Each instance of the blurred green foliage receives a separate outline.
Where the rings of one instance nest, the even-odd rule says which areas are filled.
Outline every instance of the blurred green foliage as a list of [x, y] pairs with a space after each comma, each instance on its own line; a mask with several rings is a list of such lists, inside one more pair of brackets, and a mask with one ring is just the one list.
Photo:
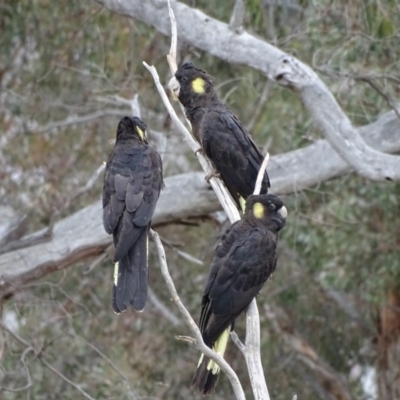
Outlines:
[[[87, 122], [44, 131], [41, 127], [74, 115], [84, 115], [99, 110], [118, 109], [129, 114], [129, 108], [102, 103], [105, 96], [116, 94], [128, 98], [138, 92], [146, 121], [152, 129], [167, 130], [166, 114], [142, 60], [155, 65], [165, 83], [169, 76], [165, 58], [170, 40], [139, 21], [113, 14], [89, 1], [4, 0], [0, 6], [0, 129], [2, 141], [0, 152], [1, 203], [11, 205], [20, 212], [30, 214], [30, 232], [46, 226], [52, 217], [62, 218], [99, 198], [101, 190], [100, 178], [92, 190], [69, 203], [70, 195], [83, 187], [110, 150], [118, 115], [110, 115]], [[262, 331], [262, 357], [272, 399], [289, 399], [297, 392], [299, 399], [321, 399], [310, 383], [312, 376], [272, 330], [263, 308], [265, 303], [276, 304], [285, 310], [296, 329], [328, 364], [345, 378], [355, 399], [365, 399], [359, 379], [349, 382], [349, 371], [354, 364], [373, 365], [375, 360], [376, 315], [389, 290], [400, 285], [400, 187], [398, 183], [372, 182], [351, 174], [284, 198], [289, 212], [288, 223], [281, 237], [278, 270], [259, 296]], [[150, 304], [142, 315], [129, 313], [116, 317], [110, 307], [112, 267], [109, 258], [89, 273], [85, 272], [91, 262], [57, 273], [20, 291], [3, 306], [3, 315], [15, 315], [20, 323], [19, 334], [38, 350], [45, 349], [45, 360], [97, 399], [198, 399], [189, 387], [199, 354], [193, 347], [174, 338], [189, 333], [184, 325], [175, 327]], [[399, 93], [399, 47], [400, 5], [398, 1], [293, 1], [294, 8], [272, 7], [263, 1], [251, 0], [246, 3], [245, 28], [300, 58], [318, 71], [355, 125], [367, 124], [389, 110], [386, 99], [356, 77], [373, 76], [387, 96], [395, 101]], [[190, 59], [213, 75], [219, 92], [251, 132], [260, 146], [266, 145], [272, 155], [304, 146], [321, 137], [297, 97], [287, 90], [268, 83], [263, 75], [246, 67], [233, 65], [184, 45], [180, 59]], [[174, 225], [159, 228], [160, 234], [187, 252], [204, 261], [204, 266], [192, 264], [167, 247], [169, 266], [182, 300], [197, 320], [204, 280], [220, 228], [212, 220], [196, 221], [196, 226]], [[80, 395], [75, 388], [55, 376], [30, 352], [25, 356], [33, 384], [28, 393], [3, 391], [3, 399], [78, 399]], [[1, 360], [2, 387], [17, 387], [26, 384], [26, 372], [19, 361], [24, 348], [3, 332]], [[367, 334], [335, 303], [324, 294], [324, 287], [334, 288], [355, 306], [369, 330]], [[185, 2], [227, 23], [235, 1], [190, 1]], [[177, 315], [159, 273], [157, 257], [152, 247], [150, 283], [158, 297]], [[250, 387], [243, 360], [237, 349], [230, 345], [227, 357], [239, 375], [248, 394]], [[231, 389], [225, 377], [221, 377], [214, 399], [232, 399]], [[237, 330], [243, 336], [243, 317], [237, 324]], [[266, 102], [259, 103], [265, 90], [268, 94]]]

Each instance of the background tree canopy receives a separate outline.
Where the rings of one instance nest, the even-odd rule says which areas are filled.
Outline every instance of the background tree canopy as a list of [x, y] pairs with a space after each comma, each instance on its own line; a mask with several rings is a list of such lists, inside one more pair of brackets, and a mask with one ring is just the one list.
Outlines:
[[[78, 387], [95, 399], [198, 399], [190, 387], [199, 352], [185, 343], [176, 340], [174, 336], [188, 333], [171, 301], [160, 274], [154, 246], [150, 251], [150, 283], [153, 293], [144, 313], [128, 312], [116, 317], [110, 306], [113, 269], [108, 247], [110, 240], [101, 230], [101, 212], [89, 214], [97, 229], [92, 236], [100, 239], [88, 251], [76, 252], [65, 262], [48, 262], [14, 285], [6, 283], [8, 274], [19, 274], [20, 263], [35, 265], [38, 252], [52, 252], [52, 231], [34, 236], [35, 246], [19, 249], [28, 235], [53, 226], [78, 212], [75, 222], [89, 215], [84, 207], [98, 202], [102, 186], [102, 164], [111, 149], [119, 119], [132, 113], [130, 101], [137, 93], [141, 114], [151, 131], [150, 138], [164, 156], [165, 176], [171, 178], [164, 198], [173, 199], [186, 174], [201, 168], [173, 127], [143, 61], [156, 66], [164, 85], [170, 76], [165, 58], [171, 41], [143, 18], [119, 15], [128, 1], [84, 1], [4, 0], [0, 6], [0, 200], [0, 291], [2, 299], [0, 391], [5, 399], [85, 399]], [[366, 179], [348, 169], [333, 179], [296, 190], [282, 190], [289, 216], [280, 241], [277, 271], [258, 297], [261, 322], [262, 358], [270, 395], [274, 400], [291, 399], [295, 393], [299, 399], [400, 399], [400, 252], [399, 183]], [[400, 2], [396, 0], [374, 1], [248, 0], [245, 5], [244, 30], [301, 59], [318, 73], [355, 127], [380, 121], [392, 108], [390, 136], [376, 139], [389, 152], [399, 151], [400, 125], [398, 119]], [[213, 75], [218, 92], [252, 134], [259, 146], [273, 156], [305, 148], [323, 137], [295, 93], [270, 81], [259, 69], [230, 63], [179, 38], [179, 61], [190, 60]], [[177, 205], [196, 195], [198, 202], [168, 219], [160, 215], [155, 227], [164, 241], [169, 267], [182, 300], [197, 321], [203, 286], [216, 241], [226, 227], [224, 215], [201, 176], [195, 189], [175, 197]], [[229, 23], [235, 1], [182, 1], [225, 23]], [[251, 392], [243, 357], [232, 343], [225, 357], [239, 375], [248, 396]], [[229, 383], [223, 375], [213, 399], [233, 398]], [[272, 160], [269, 167], [278, 174], [285, 166], [279, 157]], [[244, 332], [244, 317], [235, 326], [240, 337]], [[322, 163], [311, 166], [317, 175]], [[148, 1], [149, 8], [162, 2]], [[39, 246], [50, 239], [49, 248]], [[269, 174], [274, 192], [274, 174]], [[65, 377], [57, 377], [51, 367]]]

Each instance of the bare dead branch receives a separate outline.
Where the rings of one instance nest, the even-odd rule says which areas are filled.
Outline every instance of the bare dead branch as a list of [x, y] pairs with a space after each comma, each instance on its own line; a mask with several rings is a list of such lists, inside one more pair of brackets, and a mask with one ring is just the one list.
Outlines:
[[319, 66], [313, 65], [313, 68], [318, 71], [329, 76], [333, 76], [345, 78], [349, 78], [358, 81], [364, 81], [365, 79], [372, 80], [387, 80], [392, 82], [396, 84], [400, 84], [400, 79], [395, 76], [387, 74], [381, 73], [383, 74], [372, 73], [364, 74], [360, 74], [352, 72], [348, 72], [336, 70], [329, 68], [325, 65]]
[[171, 24], [171, 42], [170, 51], [168, 55], [167, 56], [167, 60], [172, 74], [174, 74], [177, 69], [177, 61], [176, 63], [177, 55], [177, 28], [176, 21], [174, 13], [172, 9], [170, 0], [168, 0], [168, 11]]
[[108, 257], [107, 250], [110, 250], [114, 247], [112, 246], [107, 246], [109, 247], [105, 249], [104, 253], [99, 256], [90, 264], [88, 268], [83, 271], [83, 274], [88, 274], [93, 271], [93, 269], [100, 265], [102, 261], [103, 261]]
[[72, 115], [68, 116], [65, 120], [53, 122], [46, 125], [38, 128], [34, 130], [35, 132], [42, 133], [64, 127], [74, 125], [87, 123], [98, 118], [104, 117], [112, 115], [120, 117], [124, 115], [123, 110], [113, 109], [106, 109], [102, 110], [96, 111], [95, 112], [81, 116], [76, 115]]
[[0, 254], [6, 252], [5, 247], [7, 244], [15, 241], [21, 238], [25, 233], [27, 228], [28, 216], [26, 215], [19, 215], [13, 210], [9, 207], [3, 207], [4, 210], [0, 210]]
[[246, 336], [244, 354], [250, 379], [254, 397], [257, 400], [269, 400], [270, 398], [265, 378], [261, 360], [260, 337], [260, 327], [259, 314], [257, 306], [256, 299], [253, 299], [246, 311]]
[[253, 194], [255, 195], [259, 195], [261, 190], [262, 181], [264, 177], [265, 171], [267, 167], [267, 165], [269, 161], [269, 153], [267, 153], [264, 158], [257, 176], [256, 182]]
[[162, 237], [161, 239], [162, 243], [173, 251], [181, 257], [188, 261], [189, 261], [195, 264], [203, 266], [205, 264], [201, 260], [188, 253], [178, 249], [174, 244]]
[[350, 73], [335, 71], [325, 68], [321, 67], [316, 69], [320, 71], [329, 75], [332, 75], [349, 78], [358, 81], [365, 82], [371, 86], [380, 96], [384, 98], [389, 107], [393, 109], [393, 110], [400, 119], [400, 110], [399, 106], [380, 86], [377, 82], [379, 80], [385, 80], [390, 81], [398, 85], [400, 84], [400, 80], [396, 77], [391, 75], [383, 74], [374, 74], [376, 73], [368, 74], [362, 74]]
[[[246, 314], [247, 318], [246, 341], [249, 345], [245, 350], [245, 357], [248, 367], [254, 396], [256, 400], [269, 400], [269, 395], [263, 372], [260, 356], [260, 350], [259, 319], [256, 301], [254, 298], [251, 306], [249, 306]], [[187, 137], [190, 143], [196, 143], [192, 148], [204, 170], [208, 174], [212, 173], [211, 162], [199, 151], [195, 149], [199, 147], [190, 134], [183, 126], [178, 119], [164, 91], [163, 87], [159, 82], [158, 74], [154, 67], [150, 68], [144, 63], [146, 67], [152, 74], [159, 92], [170, 115], [186, 140]], [[210, 182], [231, 223], [240, 220], [240, 215], [230, 195], [222, 181], [218, 178], [213, 177]], [[168, 0], [168, 6], [171, 23], [171, 32], [172, 40], [170, 53], [167, 57], [171, 70], [172, 75], [176, 70], [176, 61], [174, 57], [176, 54], [177, 38], [176, 40], [177, 31], [174, 13]], [[259, 193], [261, 189], [261, 184], [269, 158], [267, 154], [258, 174], [255, 190]]]
[[[260, 327], [259, 314], [256, 299], [253, 299], [246, 311], [246, 336], [245, 345], [239, 344], [240, 340], [236, 337], [236, 344], [243, 353], [245, 358], [253, 392], [254, 398], [257, 400], [268, 400], [270, 399], [261, 361], [260, 342]], [[267, 153], [262, 163], [258, 173], [253, 194], [258, 195], [261, 190], [261, 185], [269, 159], [269, 153]]]
[[177, 292], [173, 281], [169, 273], [168, 266], [166, 260], [165, 252], [160, 239], [157, 233], [152, 230], [151, 229], [150, 234], [156, 245], [158, 253], [161, 271], [172, 299], [175, 304], [184, 317], [187, 324], [195, 338], [194, 346], [199, 350], [218, 364], [223, 372], [226, 374], [233, 388], [235, 395], [238, 400], [245, 400], [244, 391], [236, 374], [227, 362], [220, 355], [216, 353], [204, 344], [201, 333], [190, 314], [181, 301]]
[[[66, 268], [80, 261], [101, 255], [111, 243], [111, 236], [106, 234], [102, 225], [102, 209], [101, 202], [99, 201], [54, 224], [52, 235], [48, 236], [48, 228], [22, 239], [30, 243], [35, 238], [47, 238], [39, 244], [7, 253], [0, 256], [0, 299], [8, 295], [25, 284], [38, 279], [52, 272]], [[152, 222], [154, 226], [193, 217], [205, 216], [220, 209], [220, 204], [212, 191], [205, 181], [203, 173], [190, 173], [167, 178], [165, 180], [166, 188], [162, 191]], [[177, 202], [178, 197], [181, 201]]]
[[49, 227], [45, 230], [25, 238], [20, 239], [7, 243], [4, 245], [0, 246], [0, 255], [13, 251], [33, 246], [44, 243], [50, 241], [52, 236], [54, 223], [54, 219], [52, 219]]
[[[167, 55], [167, 60], [172, 75], [174, 75], [177, 70], [177, 60], [176, 62], [177, 56], [177, 26], [174, 12], [173, 11], [170, 0], [168, 0], [168, 9], [169, 17], [171, 24], [171, 44], [169, 53]], [[179, 103], [180, 109], [184, 115], [184, 111], [183, 104]], [[191, 125], [189, 120], [185, 117], [186, 122], [191, 130]]]
[[358, 80], [368, 83], [374, 90], [384, 98], [387, 103], [393, 110], [400, 119], [400, 109], [398, 105], [391, 99], [389, 95], [387, 95], [384, 91], [375, 81], [375, 80], [368, 76], [364, 76], [359, 78]]
[[300, 93], [304, 104], [318, 126], [323, 132], [328, 141], [341, 157], [361, 175], [367, 178], [375, 180], [386, 180], [395, 181], [400, 180], [400, 157], [382, 153], [374, 149], [367, 144], [359, 133], [352, 125], [332, 94], [311, 68], [292, 57], [284, 56], [277, 65], [273, 76], [279, 83], [289, 86]]
[[[239, 35], [232, 31], [229, 26], [209, 16], [178, 1], [174, 1], [172, 5], [179, 29], [179, 35], [184, 41], [228, 62], [247, 65], [263, 72], [266, 76], [276, 79], [279, 83], [296, 89], [314, 121], [322, 131], [329, 142], [345, 161], [361, 175], [373, 180], [400, 180], [400, 166], [399, 157], [383, 154], [371, 148], [363, 140], [339, 106], [333, 96], [311, 68], [264, 41], [246, 32]], [[145, 23], [154, 26], [159, 32], [170, 35], [170, 28], [168, 20], [164, 17], [167, 13], [167, 2], [163, 3], [157, 0], [149, 0], [145, 2], [138, 0], [95, 0], [114, 12], [137, 18]]]
[[[216, 362], [226, 374], [231, 383], [237, 399], [245, 398], [240, 382], [235, 373], [226, 361], [222, 357], [215, 353], [207, 346], [203, 342], [201, 333], [189, 313], [180, 301], [175, 289], [172, 279], [169, 274], [164, 251], [161, 242], [154, 232], [151, 233], [155, 241], [158, 249], [160, 262], [164, 278], [174, 301], [184, 316], [189, 326], [195, 335], [197, 347], [205, 356], [213, 355], [212, 359]], [[158, 74], [155, 68], [143, 63], [152, 75], [159, 93], [173, 121], [186, 142], [196, 155], [206, 174], [212, 174], [212, 168], [209, 162], [200, 150], [200, 146], [180, 121], [175, 112], [159, 80]], [[221, 180], [212, 176], [210, 183], [232, 223], [240, 219], [240, 215], [232, 199]], [[177, 29], [174, 14], [168, 0], [168, 6], [171, 25], [172, 39], [170, 52], [167, 58], [172, 74], [174, 74], [177, 68], [176, 58], [177, 38]]]
[[176, 114], [161, 83], [156, 69], [154, 66], [150, 66], [145, 62], [142, 63], [151, 74], [154, 80], [156, 87], [167, 110], [179, 132], [182, 136], [184, 140], [192, 150], [195, 153], [201, 151], [200, 146], [193, 138], [189, 132], [186, 128], [182, 123]]
[[[102, 226], [102, 214], [100, 200], [68, 217], [55, 223], [53, 233], [50, 239], [25, 249], [21, 249], [0, 255], [0, 299], [27, 283], [39, 279], [49, 273], [66, 268], [80, 261], [99, 256], [111, 243], [111, 237], [106, 234]], [[268, 170], [276, 194], [292, 193], [320, 184], [325, 181], [352, 171], [349, 166], [332, 148], [326, 140], [320, 140], [306, 147], [271, 157]], [[204, 174], [194, 172], [166, 178], [166, 188], [162, 191], [153, 220], [153, 226], [185, 220], [191, 217], [203, 217], [221, 209], [218, 200], [204, 179]], [[357, 130], [371, 146], [385, 152], [400, 152], [400, 122], [395, 113], [392, 111], [383, 115], [375, 122]], [[47, 230], [43, 229], [24, 239], [43, 235]], [[180, 202], [176, 202], [176, 198], [180, 198]]]

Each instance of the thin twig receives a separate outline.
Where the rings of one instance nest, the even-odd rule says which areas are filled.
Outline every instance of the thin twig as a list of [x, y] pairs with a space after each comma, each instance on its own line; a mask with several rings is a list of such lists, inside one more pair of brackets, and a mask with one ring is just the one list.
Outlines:
[[88, 114], [80, 116], [74, 115], [69, 117], [64, 120], [58, 121], [53, 122], [41, 127], [34, 129], [35, 132], [42, 133], [55, 129], [61, 128], [72, 125], [80, 124], [84, 124], [89, 122], [95, 119], [100, 118], [111, 115], [119, 116], [123, 115], [123, 111], [116, 109], [104, 109], [106, 110], [101, 110]]
[[234, 343], [242, 353], [244, 356], [245, 354], [245, 346], [238, 336], [236, 332], [235, 331], [231, 331], [230, 335], [232, 340]]
[[358, 130], [355, 129], [349, 118], [340, 107], [334, 96], [311, 68], [290, 56], [284, 56], [278, 64], [272, 76], [276, 81], [297, 91], [302, 95], [302, 101], [315, 123], [320, 128], [331, 145], [343, 159], [361, 175], [372, 180], [383, 180], [396, 181], [400, 180], [400, 157], [396, 155], [385, 154], [375, 149], [365, 142]]
[[25, 358], [28, 353], [32, 351], [33, 353], [34, 349], [31, 347], [27, 347], [22, 354], [20, 359], [26, 371], [27, 375], [27, 382], [23, 387], [15, 388], [0, 386], [0, 391], [6, 391], [15, 393], [18, 392], [25, 391], [32, 387], [32, 383], [30, 371], [25, 360]]
[[257, 103], [256, 106], [249, 123], [246, 126], [247, 131], [251, 132], [253, 129], [258, 119], [262, 112], [264, 106], [268, 100], [269, 98], [269, 93], [272, 87], [272, 82], [268, 79], [264, 86], [263, 90], [260, 97], [257, 99]]
[[72, 381], [67, 378], [67, 377], [57, 370], [50, 364], [41, 356], [42, 357], [38, 357], [41, 362], [49, 369], [55, 374], [66, 382], [72, 386], [77, 390], [86, 398], [90, 400], [95, 400], [95, 399], [82, 389], [81, 389], [79, 385], [76, 384]]
[[384, 98], [387, 103], [393, 110], [400, 119], [400, 110], [398, 106], [395, 101], [392, 100], [390, 96], [386, 94], [384, 90], [370, 77], [366, 76], [363, 77], [358, 79], [361, 81], [365, 82], [379, 94]]
[[148, 287], [148, 296], [149, 302], [153, 304], [153, 305], [173, 326], [177, 326], [181, 325], [181, 320], [173, 314], [173, 313], [158, 297], [151, 287]]
[[199, 329], [190, 314], [181, 301], [169, 272], [164, 249], [158, 234], [154, 231], [150, 229], [150, 234], [156, 245], [158, 253], [161, 271], [173, 301], [183, 316], [195, 339], [194, 346], [200, 351], [217, 363], [221, 369], [227, 376], [231, 384], [237, 399], [241, 400], [245, 399], [244, 391], [236, 374], [227, 362], [218, 354], [213, 351], [207, 346], [204, 344], [201, 333]]
[[42, 230], [36, 233], [20, 239], [7, 243], [0, 247], [0, 255], [13, 251], [22, 249], [40, 244], [45, 243], [51, 240], [53, 235], [53, 231], [55, 220], [52, 216], [49, 226], [44, 230]]
[[175, 248], [173, 248], [173, 251], [177, 253], [178, 255], [186, 260], [191, 262], [195, 264], [203, 266], [204, 264], [204, 262], [195, 257], [188, 253]]
[[107, 250], [113, 248], [113, 246], [109, 246], [106, 250], [89, 265], [89, 267], [84, 270], [83, 273], [85, 275], [89, 274], [92, 270], [98, 266], [101, 262], [105, 260], [108, 256]]
[[34, 350], [34, 347], [30, 345], [27, 341], [14, 332], [9, 329], [1, 320], [0, 323], [0, 328], [6, 332], [11, 336], [17, 341], [28, 349], [32, 349], [37, 359], [39, 359], [45, 366], [62, 379], [69, 384], [79, 391], [84, 397], [90, 400], [96, 400], [76, 384], [70, 380], [57, 370], [43, 358], [43, 350], [39, 351]]
[[0, 328], [11, 336], [18, 342], [23, 345], [27, 348], [34, 348], [30, 344], [16, 333], [14, 332], [10, 329], [0, 320]]
[[102, 163], [92, 174], [87, 182], [84, 187], [81, 188], [74, 193], [67, 201], [63, 206], [63, 208], [66, 208], [74, 202], [77, 198], [91, 190], [97, 181], [97, 180], [101, 174], [102, 174], [105, 169], [105, 163]]
[[181, 257], [188, 261], [192, 262], [192, 263], [203, 266], [204, 262], [199, 259], [188, 253], [178, 249], [174, 244], [164, 238], [161, 238], [162, 243], [173, 251]]
[[124, 382], [126, 385], [129, 391], [131, 392], [133, 391], [130, 385], [129, 381], [125, 376], [115, 365], [110, 359], [95, 346], [84, 338], [78, 334], [74, 331], [73, 330], [70, 334], [70, 335], [81, 340], [93, 350], [104, 360], [108, 363], [111, 367], [120, 377]]

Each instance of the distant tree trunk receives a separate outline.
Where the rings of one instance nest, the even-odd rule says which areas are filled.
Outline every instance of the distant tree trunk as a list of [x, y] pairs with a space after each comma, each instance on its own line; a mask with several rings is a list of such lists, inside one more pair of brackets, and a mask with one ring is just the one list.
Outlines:
[[379, 323], [378, 350], [378, 380], [379, 400], [389, 400], [400, 399], [400, 287], [395, 290], [391, 290], [388, 295], [386, 304], [380, 308]]

